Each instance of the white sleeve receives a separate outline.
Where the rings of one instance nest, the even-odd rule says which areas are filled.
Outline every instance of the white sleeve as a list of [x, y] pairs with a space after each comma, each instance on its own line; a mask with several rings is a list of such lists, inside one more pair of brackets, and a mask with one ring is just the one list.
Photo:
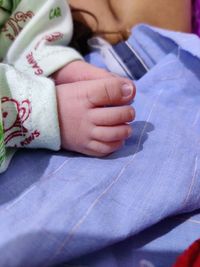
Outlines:
[[42, 148], [46, 148], [54, 150], [58, 150], [60, 147], [60, 135], [57, 114], [57, 109], [54, 83], [49, 79], [45, 77], [39, 77], [28, 74], [24, 74], [13, 67], [6, 64], [0, 63], [0, 100], [1, 98], [0, 107], [0, 173], [5, 171], [15, 150], [20, 147]]
[[0, 63], [0, 93], [2, 101], [2, 110], [5, 135], [5, 143], [7, 147], [23, 147], [48, 148], [56, 150], [60, 148], [60, 136], [58, 120], [57, 109], [55, 86], [52, 80], [45, 78], [69, 62], [82, 58], [78, 52], [66, 45], [71, 41], [72, 31], [72, 20], [70, 10], [66, 0], [42, 0], [38, 1], [32, 0], [22, 0], [13, 12], [1, 30], [0, 37], [0, 57], [4, 63]]
[[49, 79], [45, 77], [39, 77], [28, 74], [25, 74], [8, 65], [0, 64], [0, 80], [1, 108], [4, 132], [4, 143], [6, 147], [24, 147], [47, 148], [55, 150], [60, 149], [60, 137], [57, 110], [55, 87], [53, 82]]
[[[8, 20], [8, 24], [4, 28], [0, 36], [0, 56], [5, 53], [4, 62], [15, 66], [19, 70], [23, 72], [39, 75], [48, 76], [63, 66], [70, 62], [78, 59], [82, 59], [81, 55], [75, 50], [67, 46], [71, 40], [73, 28], [71, 13], [66, 0], [40, 0], [42, 1], [29, 0], [27, 5], [27, 0], [22, 0], [15, 11], [10, 18], [11, 24]], [[18, 30], [19, 32], [16, 38], [15, 35]]]

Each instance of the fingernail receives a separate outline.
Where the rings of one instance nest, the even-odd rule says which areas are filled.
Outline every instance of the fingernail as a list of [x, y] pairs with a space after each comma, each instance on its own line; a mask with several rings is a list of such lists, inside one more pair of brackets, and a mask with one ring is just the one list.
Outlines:
[[122, 93], [123, 97], [127, 97], [132, 95], [133, 91], [133, 85], [129, 84], [124, 84], [122, 87]]

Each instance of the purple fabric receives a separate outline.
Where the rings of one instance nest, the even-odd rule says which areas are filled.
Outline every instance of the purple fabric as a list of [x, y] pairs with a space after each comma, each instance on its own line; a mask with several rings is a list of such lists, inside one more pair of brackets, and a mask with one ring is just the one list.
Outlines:
[[200, 0], [194, 0], [193, 3], [193, 32], [197, 34], [199, 37], [200, 35]]
[[[191, 243], [200, 236], [200, 209], [196, 216], [189, 219], [189, 215], [180, 215], [200, 208], [200, 148], [199, 143], [200, 121], [200, 48], [200, 38], [194, 35], [160, 30], [141, 25], [134, 29], [128, 41], [131, 50], [136, 50], [145, 62], [152, 62], [152, 66], [145, 76], [136, 82], [137, 96], [133, 104], [137, 111], [137, 118], [133, 124], [134, 134], [125, 144], [121, 150], [105, 158], [94, 158], [68, 152], [52, 152], [44, 150], [27, 151], [18, 151], [7, 171], [0, 176], [0, 267], [51, 267], [55, 266], [122, 267], [154, 267], [171, 267], [177, 256]], [[97, 63], [101, 65], [101, 60], [105, 63], [103, 58], [98, 57]], [[96, 62], [91, 54], [90, 62]], [[174, 215], [177, 217], [161, 221]]]

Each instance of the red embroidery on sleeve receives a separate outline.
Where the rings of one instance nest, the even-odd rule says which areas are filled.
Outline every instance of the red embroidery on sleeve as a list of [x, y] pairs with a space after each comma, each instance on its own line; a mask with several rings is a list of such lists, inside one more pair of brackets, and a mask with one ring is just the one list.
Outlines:
[[40, 132], [38, 130], [34, 130], [36, 131], [32, 132], [30, 136], [24, 140], [25, 141], [20, 142], [21, 146], [25, 146], [28, 145], [34, 140], [40, 136]]
[[6, 37], [12, 41], [15, 40], [15, 39], [20, 32], [28, 21], [29, 20], [34, 16], [34, 13], [31, 11], [27, 11], [26, 13], [19, 11], [18, 11], [11, 17], [10, 17], [4, 26], [3, 28], [2, 26], [2, 32], [4, 32]]
[[28, 62], [32, 67], [35, 71], [33, 72], [37, 75], [42, 75], [44, 72], [38, 64], [36, 60], [34, 59], [33, 52], [30, 52], [26, 57], [26, 58]]
[[[14, 138], [21, 137], [25, 137], [28, 133], [28, 129], [23, 125], [25, 121], [27, 121], [30, 116], [31, 112], [31, 104], [29, 100], [28, 99], [24, 100], [20, 103], [16, 100], [8, 97], [4, 97], [1, 99], [2, 107], [2, 115], [3, 119], [4, 135], [5, 135], [4, 139], [6, 146], [12, 139], [12, 142]], [[25, 141], [21, 142], [21, 145], [24, 146], [29, 144], [35, 139], [40, 136], [40, 132], [36, 129], [31, 135], [31, 140], [29, 137], [24, 139]], [[25, 142], [26, 140], [27, 139], [30, 141], [26, 142]], [[18, 146], [16, 142], [15, 146]]]
[[37, 50], [40, 44], [44, 41], [46, 41], [50, 43], [58, 41], [63, 39], [64, 34], [60, 32], [54, 32], [41, 38], [37, 44], [36, 43], [35, 50]]

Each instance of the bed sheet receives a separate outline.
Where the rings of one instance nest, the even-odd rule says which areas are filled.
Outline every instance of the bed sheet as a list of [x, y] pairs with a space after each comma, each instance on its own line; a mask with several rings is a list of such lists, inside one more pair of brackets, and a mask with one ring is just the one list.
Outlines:
[[[13, 160], [7, 172], [1, 175], [0, 184], [0, 266], [15, 267], [84, 265], [89, 266], [152, 266], [158, 266], [167, 267], [182, 250], [192, 241], [199, 236], [198, 222], [190, 228], [190, 220], [199, 221], [198, 214], [182, 223], [183, 214], [200, 209], [200, 193], [199, 165], [200, 101], [200, 41], [196, 36], [160, 30], [143, 25], [135, 28], [129, 42], [149, 65], [150, 69], [146, 75], [136, 82], [137, 90], [137, 97], [133, 104], [137, 111], [136, 121], [132, 124], [134, 133], [121, 150], [103, 159], [92, 158], [69, 152], [31, 151], [19, 151]], [[89, 60], [93, 63], [105, 62], [102, 54], [98, 52], [90, 55]], [[183, 240], [182, 244], [177, 240]]]
[[80, 258], [68, 263], [68, 266], [74, 266], [109, 267], [172, 267], [180, 254], [193, 243], [196, 239], [200, 237], [200, 211], [194, 212], [196, 213], [179, 215], [174, 217], [168, 218], [153, 226], [126, 240], [104, 249], [98, 252]]

